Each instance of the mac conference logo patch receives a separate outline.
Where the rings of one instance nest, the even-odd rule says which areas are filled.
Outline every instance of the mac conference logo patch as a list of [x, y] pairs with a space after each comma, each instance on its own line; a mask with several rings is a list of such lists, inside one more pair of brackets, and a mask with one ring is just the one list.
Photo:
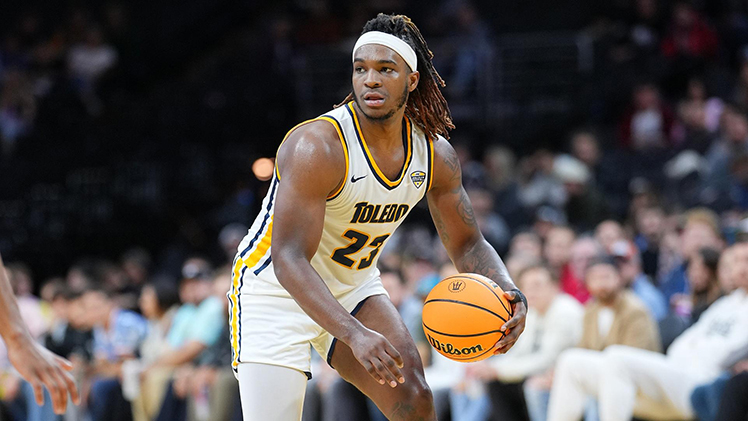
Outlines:
[[427, 174], [423, 171], [413, 171], [410, 176], [412, 181], [416, 188], [420, 188], [423, 184], [425, 180]]

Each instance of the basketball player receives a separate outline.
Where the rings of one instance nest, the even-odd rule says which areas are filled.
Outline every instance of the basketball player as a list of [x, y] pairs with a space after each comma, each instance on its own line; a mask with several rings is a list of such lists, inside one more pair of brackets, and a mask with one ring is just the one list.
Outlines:
[[75, 404], [80, 404], [80, 396], [72, 376], [69, 372], [73, 367], [71, 363], [65, 359], [54, 354], [35, 342], [23, 321], [1, 258], [0, 256], [0, 333], [7, 348], [8, 358], [21, 377], [32, 385], [37, 405], [43, 405], [44, 401], [43, 387], [46, 386], [50, 393], [54, 411], [57, 415], [65, 413], [69, 394]]
[[461, 184], [461, 171], [456, 153], [445, 138], [454, 126], [440, 88], [445, 85], [431, 63], [432, 54], [416, 26], [408, 17], [381, 14], [367, 23], [353, 50], [352, 93], [334, 110], [292, 128], [279, 148], [274, 176], [262, 210], [239, 248], [233, 271], [233, 284], [229, 294], [233, 364], [239, 381], [244, 420], [299, 420], [310, 366], [310, 344], [344, 378], [370, 397], [390, 420], [435, 420], [433, 401], [416, 347], [378, 278], [377, 259], [380, 251], [414, 205], [426, 196], [436, 226], [449, 255], [459, 271], [478, 273], [495, 280], [513, 304], [514, 317], [500, 328], [509, 334], [495, 345], [496, 352], [507, 352], [524, 328], [526, 300], [513, 283], [496, 251], [484, 240], [476, 224], [471, 205]]

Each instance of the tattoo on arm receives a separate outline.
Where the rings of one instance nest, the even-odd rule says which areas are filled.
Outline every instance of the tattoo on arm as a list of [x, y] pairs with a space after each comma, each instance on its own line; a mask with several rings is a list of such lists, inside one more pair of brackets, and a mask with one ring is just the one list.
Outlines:
[[457, 211], [460, 216], [467, 226], [476, 226], [476, 222], [473, 209], [467, 194], [464, 189], [460, 188], [460, 197], [457, 204]]
[[488, 277], [494, 281], [505, 291], [516, 288], [501, 260], [496, 252], [484, 239], [475, 243], [470, 249], [465, 252], [458, 268], [462, 272], [467, 272], [476, 273]]
[[[460, 272], [478, 273], [495, 281], [500, 287], [506, 291], [515, 287], [503, 263], [493, 247], [481, 237], [476, 218], [469, 197], [462, 185], [461, 178], [462, 174], [458, 157], [454, 151], [449, 151], [443, 154], [443, 159], [445, 175], [450, 173], [450, 178], [445, 186], [444, 197], [438, 199], [438, 202], [430, 202], [430, 208], [435, 225], [445, 246], [451, 245], [454, 262]], [[448, 227], [438, 208], [438, 204], [446, 205], [442, 210], [446, 212]], [[457, 216], [462, 220], [465, 226], [460, 226]], [[448, 235], [451, 228], [453, 235]]]
[[461, 170], [459, 160], [456, 153], [449, 153], [445, 155], [444, 160], [443, 160], [447, 167], [451, 172], [450, 181], [461, 178]]
[[436, 228], [441, 238], [442, 242], [445, 246], [449, 244], [450, 238], [446, 228], [446, 225], [442, 219], [440, 213], [434, 206], [431, 210], [432, 218], [434, 222]]

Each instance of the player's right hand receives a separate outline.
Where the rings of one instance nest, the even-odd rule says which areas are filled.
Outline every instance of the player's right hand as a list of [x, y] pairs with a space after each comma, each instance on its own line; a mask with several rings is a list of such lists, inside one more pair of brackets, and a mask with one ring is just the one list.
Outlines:
[[353, 337], [347, 345], [350, 347], [355, 357], [376, 381], [383, 385], [388, 384], [394, 388], [400, 383], [404, 383], [405, 379], [400, 369], [404, 364], [400, 354], [384, 336], [370, 329], [365, 328], [361, 332]]

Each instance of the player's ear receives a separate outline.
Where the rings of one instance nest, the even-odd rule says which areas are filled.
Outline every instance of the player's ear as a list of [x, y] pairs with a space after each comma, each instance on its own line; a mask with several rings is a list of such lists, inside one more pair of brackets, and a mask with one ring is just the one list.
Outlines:
[[413, 92], [416, 88], [419, 82], [420, 78], [420, 73], [417, 71], [413, 72], [411, 72], [408, 77], [408, 92]]

